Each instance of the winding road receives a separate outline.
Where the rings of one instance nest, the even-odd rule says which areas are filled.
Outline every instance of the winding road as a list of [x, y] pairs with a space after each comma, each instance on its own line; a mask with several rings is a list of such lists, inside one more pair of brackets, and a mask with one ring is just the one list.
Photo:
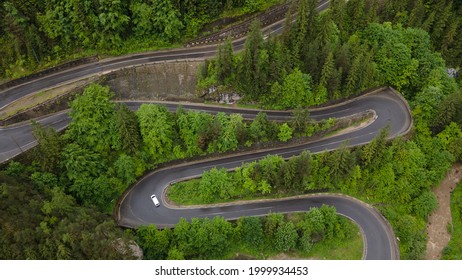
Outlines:
[[[338, 105], [309, 111], [311, 117], [318, 120], [331, 117], [340, 118], [372, 110], [375, 114], [374, 121], [361, 129], [306, 144], [195, 162], [157, 170], [145, 177], [127, 191], [119, 201], [116, 208], [116, 220], [119, 225], [126, 227], [136, 227], [140, 225], [152, 223], [165, 227], [174, 225], [180, 218], [223, 216], [227, 219], [234, 219], [246, 215], [264, 215], [270, 212], [283, 212], [302, 211], [325, 204], [335, 206], [338, 213], [350, 218], [361, 227], [365, 241], [364, 259], [399, 259], [399, 254], [395, 236], [389, 224], [376, 209], [353, 198], [329, 194], [321, 194], [300, 198], [220, 205], [200, 208], [189, 207], [185, 208], [174, 207], [165, 203], [164, 194], [166, 187], [173, 182], [187, 178], [200, 176], [204, 171], [214, 167], [235, 168], [245, 162], [257, 160], [269, 154], [277, 154], [287, 158], [304, 150], [309, 150], [314, 153], [337, 148], [347, 140], [349, 146], [362, 145], [369, 142], [386, 126], [390, 125], [390, 138], [406, 134], [412, 126], [412, 119], [409, 108], [405, 100], [390, 88], [384, 88]], [[216, 45], [170, 50], [121, 57], [81, 66], [33, 80], [0, 92], [0, 110], [23, 97], [51, 87], [62, 85], [91, 75], [102, 74], [123, 68], [137, 65], [167, 61], [201, 59], [212, 56], [216, 53]], [[23, 123], [16, 125], [0, 128], [0, 162], [4, 162], [37, 144], [32, 134], [30, 124]], [[185, 109], [202, 110], [212, 112], [225, 111], [229, 113], [241, 113], [250, 118], [257, 114], [258, 110], [227, 108], [185, 103]], [[38, 119], [42, 124], [61, 130], [67, 126], [69, 119], [66, 111]], [[289, 112], [268, 112], [268, 116], [273, 119], [286, 119], [291, 116]], [[154, 193], [161, 199], [161, 206], [156, 208], [149, 197]], [[276, 32], [283, 26], [279, 23], [266, 28], [266, 32]], [[235, 50], [242, 49], [244, 38], [233, 42]], [[135, 109], [140, 106], [141, 102], [126, 102], [130, 108]], [[165, 103], [171, 110], [175, 109], [178, 103]], [[327, 1], [320, 1], [320, 7], [325, 9]]]
[[[306, 211], [311, 207], [318, 207], [324, 204], [335, 206], [338, 213], [348, 217], [357, 223], [362, 230], [366, 246], [364, 259], [395, 259], [399, 258], [395, 237], [390, 226], [377, 210], [353, 198], [329, 194], [315, 195], [311, 197], [243, 203], [205, 207], [175, 207], [165, 203], [165, 190], [171, 184], [186, 178], [199, 177], [205, 171], [214, 167], [232, 169], [239, 166], [243, 163], [258, 160], [270, 154], [276, 154], [288, 158], [305, 150], [315, 153], [335, 149], [347, 141], [348, 146], [358, 146], [369, 142], [385, 127], [390, 125], [390, 138], [406, 134], [412, 126], [412, 119], [406, 101], [391, 89], [384, 88], [336, 106], [310, 111], [311, 116], [316, 119], [320, 119], [332, 117], [341, 118], [371, 110], [375, 112], [374, 121], [361, 129], [319, 140], [311, 143], [237, 155], [174, 166], [155, 171], [144, 178], [126, 192], [117, 205], [116, 221], [120, 225], [126, 227], [134, 227], [153, 223], [160, 227], [169, 227], [178, 222], [181, 217], [188, 219], [195, 217], [213, 217], [219, 215], [229, 219], [236, 219], [241, 216], [265, 215], [270, 212], [281, 212]], [[152, 193], [161, 198], [161, 206], [156, 208], [149, 197]], [[277, 116], [272, 117], [286, 118], [289, 112], [276, 112]], [[246, 109], [245, 114], [253, 114]]]

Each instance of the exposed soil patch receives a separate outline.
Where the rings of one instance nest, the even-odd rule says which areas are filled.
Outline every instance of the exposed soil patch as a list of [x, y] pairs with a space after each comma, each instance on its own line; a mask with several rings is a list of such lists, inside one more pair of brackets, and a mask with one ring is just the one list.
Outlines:
[[446, 247], [451, 237], [447, 230], [448, 223], [452, 223], [450, 204], [451, 193], [462, 178], [462, 164], [459, 163], [454, 165], [441, 184], [436, 188], [433, 191], [438, 199], [439, 207], [429, 218], [427, 226], [427, 231], [428, 237], [426, 255], [426, 260], [439, 260], [441, 257], [443, 249]]

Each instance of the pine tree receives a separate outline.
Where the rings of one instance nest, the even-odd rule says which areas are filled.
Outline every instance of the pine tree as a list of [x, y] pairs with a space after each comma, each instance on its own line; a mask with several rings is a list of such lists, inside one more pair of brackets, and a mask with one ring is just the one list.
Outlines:
[[329, 81], [334, 73], [334, 62], [333, 53], [331, 52], [330, 51], [326, 59], [326, 60], [322, 69], [321, 77], [319, 85], [321, 85], [325, 87], [327, 87]]
[[354, 59], [346, 81], [347, 82], [345, 90], [346, 97], [351, 95], [359, 92], [361, 87], [361, 71], [363, 55], [362, 54], [358, 54], [355, 59]]
[[230, 79], [235, 68], [235, 62], [232, 44], [231, 38], [228, 38], [223, 45], [220, 45], [218, 49], [217, 63], [216, 64], [217, 79], [219, 83], [225, 85], [229, 79]]
[[33, 121], [32, 124], [33, 130], [33, 134], [36, 139], [38, 143], [38, 147], [35, 149], [36, 155], [35, 159], [38, 161], [40, 167], [43, 172], [51, 172], [56, 171], [61, 155], [62, 150], [64, 142], [60, 135], [54, 129], [49, 127], [45, 127], [39, 123]]
[[448, 51], [449, 47], [455, 40], [458, 34], [458, 29], [460, 29], [460, 21], [459, 17], [454, 15], [450, 18], [449, 23], [445, 30], [441, 43], [441, 50], [443, 54], [443, 55]]
[[357, 30], [363, 29], [366, 26], [367, 22], [366, 23], [367, 18], [365, 10], [365, 0], [351, 0], [347, 2], [346, 7], [347, 20], [348, 24], [347, 29], [347, 33], [351, 35], [352, 34]]
[[126, 105], [118, 102], [115, 115], [115, 122], [116, 128], [120, 136], [121, 140], [121, 150], [133, 154], [137, 151], [141, 145], [141, 138], [140, 131], [137, 118], [134, 112], [131, 111]]
[[332, 18], [339, 30], [340, 37], [342, 42], [347, 40], [349, 36], [347, 27], [345, 21], [347, 17], [346, 11], [345, 6], [346, 8], [346, 1], [344, 0], [332, 0], [330, 1], [329, 10]]
[[321, 17], [319, 31], [316, 38], [322, 48], [326, 54], [331, 51], [335, 50], [339, 41], [339, 31], [331, 16], [331, 13], [326, 13]]
[[304, 59], [304, 55], [307, 51], [306, 46], [311, 43], [315, 40], [318, 33], [319, 23], [319, 13], [317, 9], [317, 0], [299, 0], [298, 12], [294, 26], [291, 30], [290, 41], [290, 46], [292, 57], [295, 62], [295, 65], [300, 67]]
[[260, 61], [261, 57], [260, 53], [262, 49], [263, 43], [263, 38], [262, 34], [260, 30], [260, 24], [258, 21], [254, 21], [251, 26], [250, 31], [248, 35], [245, 43], [244, 52], [242, 58], [242, 62], [239, 71], [238, 88], [244, 93], [246, 98], [250, 100], [258, 100], [259, 90], [260, 90], [258, 81], [261, 81], [262, 77], [261, 76], [262, 74], [259, 68], [261, 65]]
[[408, 25], [408, 26], [413, 27], [420, 28], [422, 25], [426, 15], [425, 14], [425, 7], [423, 3], [423, 0], [416, 0], [413, 8], [410, 14]]

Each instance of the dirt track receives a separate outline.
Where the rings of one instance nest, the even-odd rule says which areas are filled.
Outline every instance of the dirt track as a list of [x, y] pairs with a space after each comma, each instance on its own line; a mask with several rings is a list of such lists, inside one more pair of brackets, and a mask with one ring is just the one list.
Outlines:
[[439, 260], [441, 257], [443, 249], [446, 247], [451, 237], [447, 230], [448, 223], [452, 223], [452, 219], [450, 207], [450, 203], [451, 193], [462, 178], [462, 164], [455, 164], [440, 185], [436, 188], [433, 191], [438, 199], [439, 207], [429, 218], [427, 226], [427, 235], [428, 233], [427, 247], [425, 259], [430, 260]]

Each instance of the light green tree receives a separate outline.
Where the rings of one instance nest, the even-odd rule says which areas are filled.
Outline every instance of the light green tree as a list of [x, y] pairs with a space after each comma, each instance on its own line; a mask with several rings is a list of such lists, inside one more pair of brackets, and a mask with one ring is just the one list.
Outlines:
[[134, 33], [139, 37], [155, 36], [168, 41], [172, 41], [178, 39], [183, 28], [183, 24], [180, 19], [179, 11], [175, 8], [171, 1], [167, 0], [150, 0], [146, 1], [133, 1], [130, 6], [130, 9], [132, 13], [132, 21], [134, 25]]
[[221, 169], [214, 168], [204, 173], [200, 181], [200, 186], [199, 184], [201, 196], [204, 202], [210, 202], [214, 199], [219, 198], [225, 199], [230, 198], [232, 189], [232, 183], [228, 174], [227, 170], [223, 168]]
[[72, 119], [65, 133], [64, 137], [83, 147], [106, 156], [111, 150], [116, 150], [120, 149], [120, 136], [116, 128], [115, 113], [115, 104], [110, 101], [112, 94], [108, 88], [97, 84], [91, 84], [85, 88], [83, 95], [79, 96], [70, 103], [71, 111], [69, 114]]
[[278, 139], [283, 142], [286, 142], [292, 138], [292, 130], [287, 123], [283, 123], [280, 127], [280, 129], [278, 135]]
[[142, 104], [136, 114], [139, 120], [140, 130], [144, 145], [151, 156], [156, 161], [165, 161], [171, 157], [171, 153], [173, 149], [173, 121], [170, 116], [170, 114], [165, 107], [153, 104]]
[[274, 239], [275, 247], [276, 249], [281, 252], [286, 252], [296, 247], [297, 242], [299, 237], [296, 230], [295, 225], [290, 221], [284, 223], [277, 228], [275, 235], [275, 241]]

